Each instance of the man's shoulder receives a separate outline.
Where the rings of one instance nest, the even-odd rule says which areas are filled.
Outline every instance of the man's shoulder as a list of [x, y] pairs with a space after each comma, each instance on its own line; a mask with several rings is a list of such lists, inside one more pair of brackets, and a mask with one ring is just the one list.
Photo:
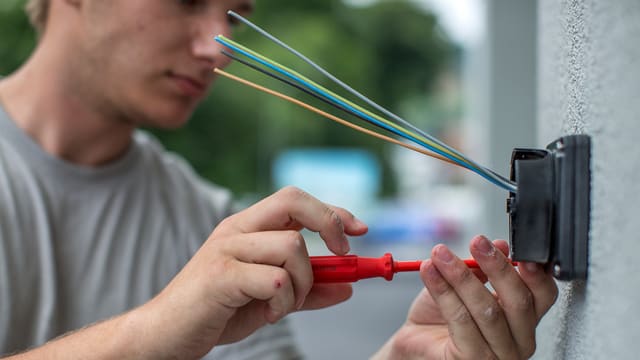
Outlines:
[[[149, 167], [153, 172], [154, 176], [159, 177], [166, 187], [172, 191], [176, 195], [194, 201], [204, 201], [214, 205], [219, 208], [220, 206], [227, 208], [231, 206], [232, 196], [229, 190], [205, 179], [197, 173], [189, 163], [180, 155], [166, 149], [156, 137], [145, 131], [139, 130], [134, 133], [134, 140], [137, 146], [142, 150], [145, 166]], [[219, 211], [225, 212], [229, 209], [219, 209]]]

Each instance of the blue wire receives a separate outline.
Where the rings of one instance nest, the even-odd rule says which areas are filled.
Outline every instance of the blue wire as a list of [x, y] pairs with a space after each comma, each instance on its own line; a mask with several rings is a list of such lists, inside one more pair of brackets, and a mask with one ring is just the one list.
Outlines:
[[500, 182], [485, 174], [475, 167], [447, 154], [439, 149], [435, 148], [412, 136], [404, 133], [376, 119], [346, 103], [340, 100], [293, 74], [283, 69], [277, 67], [227, 42], [216, 35], [215, 40], [225, 46], [269, 68], [286, 76], [310, 89], [314, 92], [326, 98], [332, 102], [339, 104], [344, 107], [366, 119], [371, 123], [379, 126], [397, 135], [409, 140], [445, 157], [458, 164], [476, 173], [492, 183], [511, 192], [515, 192], [515, 188]]
[[242, 22], [270, 40], [282, 47], [307, 63], [328, 78], [352, 94], [383, 113], [399, 123], [404, 124], [409, 129], [424, 137], [435, 144], [440, 146], [449, 151], [452, 155], [456, 156], [471, 165], [479, 168], [484, 173], [500, 182], [512, 187], [515, 193], [517, 189], [517, 185], [512, 181], [481, 165], [477, 164], [468, 158], [449, 146], [421, 130], [410, 123], [377, 104], [368, 98], [352, 88], [334, 76], [317, 64], [299, 52], [283, 42], [274, 36], [233, 11], [229, 10], [227, 14]]

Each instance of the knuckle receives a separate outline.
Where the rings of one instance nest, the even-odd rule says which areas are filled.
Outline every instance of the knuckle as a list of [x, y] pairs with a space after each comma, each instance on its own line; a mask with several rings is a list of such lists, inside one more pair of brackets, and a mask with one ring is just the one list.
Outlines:
[[324, 215], [327, 220], [329, 226], [334, 227], [342, 227], [342, 220], [335, 211], [328, 207], [326, 207], [325, 210]]
[[238, 279], [238, 271], [236, 262], [231, 258], [227, 258], [222, 260], [211, 263], [209, 274], [209, 277], [217, 290], [211, 294], [211, 298], [216, 302], [230, 307], [234, 307], [242, 304], [247, 301], [248, 297], [240, 288], [233, 285]]
[[220, 282], [222, 280], [228, 279], [237, 275], [236, 264], [235, 259], [229, 257], [225, 257], [222, 259], [216, 259], [216, 261], [210, 261], [207, 268], [208, 270], [208, 276], [216, 281]]
[[233, 220], [234, 220], [237, 215], [238, 214], [234, 214], [234, 215], [229, 216], [221, 220], [215, 228], [211, 235], [212, 236], [216, 235], [222, 232], [226, 229], [232, 227]]
[[283, 239], [286, 250], [289, 250], [291, 252], [298, 252], [304, 245], [304, 239], [301, 233], [297, 231], [293, 230], [285, 231], [284, 239]]
[[472, 272], [468, 269], [469, 268], [465, 266], [460, 268], [458, 270], [458, 267], [453, 275], [453, 282], [457, 284], [465, 284], [470, 282], [476, 279]]
[[485, 307], [483, 312], [480, 314], [479, 318], [482, 323], [489, 325], [495, 324], [495, 323], [499, 322], [502, 317], [503, 313], [502, 307], [498, 304], [494, 302]]
[[283, 188], [278, 192], [284, 196], [284, 197], [293, 199], [306, 198], [311, 196], [303, 190], [297, 187], [293, 186], [290, 185]]
[[528, 311], [533, 308], [534, 304], [534, 299], [532, 293], [527, 291], [523, 294], [516, 297], [513, 302], [509, 304], [510, 308], [512, 308], [517, 311]]

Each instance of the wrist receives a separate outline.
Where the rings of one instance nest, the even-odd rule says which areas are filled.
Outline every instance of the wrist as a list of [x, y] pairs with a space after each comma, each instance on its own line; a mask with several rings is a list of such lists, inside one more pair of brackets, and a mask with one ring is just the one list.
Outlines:
[[199, 359], [212, 349], [217, 337], [212, 335], [207, 327], [200, 323], [207, 323], [206, 318], [194, 306], [187, 313], [179, 300], [176, 304], [174, 297], [161, 294], [145, 304], [125, 314], [121, 320], [121, 328], [124, 335], [122, 346], [130, 351], [126, 358], [145, 359]]
[[160, 306], [156, 297], [147, 303], [124, 314], [120, 318], [118, 327], [120, 330], [119, 339], [119, 343], [122, 348], [127, 350], [122, 354], [124, 359], [157, 359], [180, 358], [189, 358], [181, 347], [180, 341], [181, 335], [171, 332], [176, 329], [175, 323], [171, 318], [171, 314], [166, 311], [162, 311], [162, 306]]
[[117, 346], [124, 351], [120, 354], [123, 359], [147, 359], [158, 358], [156, 351], [159, 347], [154, 344], [161, 337], [157, 336], [153, 336], [151, 329], [155, 327], [153, 323], [153, 318], [146, 304], [126, 313], [117, 318], [117, 323], [115, 326], [117, 330]]

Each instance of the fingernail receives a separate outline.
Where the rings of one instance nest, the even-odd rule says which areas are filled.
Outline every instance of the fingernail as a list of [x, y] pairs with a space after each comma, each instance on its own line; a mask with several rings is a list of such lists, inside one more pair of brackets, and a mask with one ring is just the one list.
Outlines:
[[537, 272], [539, 268], [538, 264], [531, 262], [526, 262], [523, 264], [527, 271], [531, 273], [533, 273]]
[[453, 254], [451, 252], [447, 247], [443, 245], [438, 245], [435, 252], [436, 257], [442, 261], [447, 263], [451, 262], [454, 258]]
[[493, 256], [495, 253], [495, 248], [491, 242], [485, 237], [484, 236], [480, 236], [478, 241], [476, 241], [475, 245], [476, 249], [482, 253], [487, 256]]

